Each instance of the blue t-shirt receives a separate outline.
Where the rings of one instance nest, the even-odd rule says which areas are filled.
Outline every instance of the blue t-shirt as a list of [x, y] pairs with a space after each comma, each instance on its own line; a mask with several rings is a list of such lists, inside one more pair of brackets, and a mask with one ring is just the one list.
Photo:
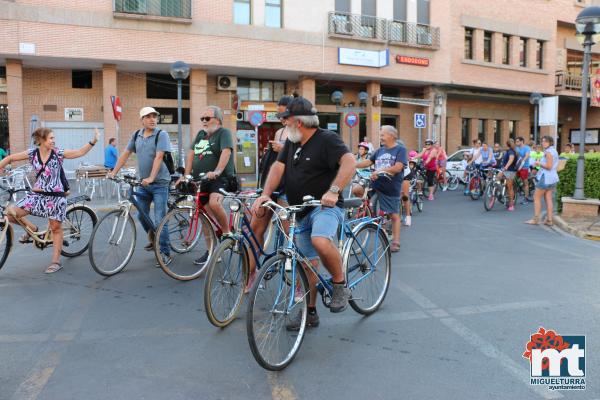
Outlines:
[[[525, 145], [521, 147], [516, 148], [518, 149], [519, 159], [520, 160], [524, 159], [526, 156], [528, 152], [529, 154], [531, 150], [529, 146]], [[523, 164], [520, 168], [529, 168], [530, 165], [529, 161], [529, 157]]]
[[[151, 136], [144, 138], [143, 129], [138, 131], [137, 139], [134, 144], [135, 132], [127, 145], [127, 150], [136, 153], [138, 160], [138, 169], [140, 178], [144, 179], [150, 176], [157, 151], [171, 152], [171, 146], [168, 133], [157, 128], [155, 128]], [[161, 162], [159, 172], [154, 181], [155, 185], [169, 185], [171, 177], [169, 171], [164, 162]], [[157, 142], [155, 146], [156, 135], [159, 135]]]
[[111, 145], [108, 145], [105, 150], [105, 155], [104, 166], [112, 169], [115, 167], [118, 157], [117, 148]]
[[517, 171], [517, 157], [516, 152], [509, 148], [504, 154], [503, 158], [502, 163], [503, 168], [506, 168], [506, 164], [507, 164], [511, 155], [514, 156], [513, 160], [511, 164], [506, 170], [509, 171]]
[[[378, 149], [370, 158], [370, 159], [374, 164], [376, 171], [394, 166], [398, 162], [402, 163], [405, 167], [407, 164], [407, 152], [405, 146], [397, 145], [389, 149], [383, 146]], [[393, 176], [391, 180], [385, 177], [380, 177], [373, 182], [373, 188], [379, 192], [389, 196], [399, 197], [403, 180], [403, 171], [401, 171]]]

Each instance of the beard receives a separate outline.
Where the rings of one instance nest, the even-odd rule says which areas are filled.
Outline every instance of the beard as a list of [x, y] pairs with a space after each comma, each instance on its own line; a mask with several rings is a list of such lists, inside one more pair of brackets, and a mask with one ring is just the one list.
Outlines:
[[204, 130], [210, 135], [211, 135], [216, 132], [219, 128], [219, 126], [218, 125], [214, 125], [216, 126], [208, 127]]
[[289, 140], [293, 143], [297, 143], [301, 141], [302, 135], [301, 133], [296, 127], [292, 127], [288, 126], [288, 140]]

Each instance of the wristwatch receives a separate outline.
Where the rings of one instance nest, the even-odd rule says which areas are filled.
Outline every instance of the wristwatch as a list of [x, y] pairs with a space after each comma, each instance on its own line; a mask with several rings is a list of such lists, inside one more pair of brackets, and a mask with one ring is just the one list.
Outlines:
[[340, 190], [341, 189], [337, 186], [333, 185], [329, 188], [329, 192], [331, 192], [335, 194], [339, 194]]

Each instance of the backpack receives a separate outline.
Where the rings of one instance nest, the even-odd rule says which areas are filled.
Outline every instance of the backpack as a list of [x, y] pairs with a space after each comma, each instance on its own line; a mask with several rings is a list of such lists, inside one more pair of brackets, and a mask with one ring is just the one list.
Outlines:
[[[165, 151], [163, 157], [163, 162], [171, 175], [175, 173], [175, 165], [174, 160], [172, 155], [170, 151]], [[136, 131], [134, 135], [133, 142], [135, 147], [136, 142], [139, 134], [143, 131], [143, 129], [139, 129], [141, 130]], [[155, 148], [156, 148], [160, 134], [165, 131], [160, 130], [159, 131], [155, 138]]]
[[[70, 186], [62, 165], [62, 163], [56, 154], [55, 150], [52, 150], [50, 156], [45, 164], [42, 161], [40, 153], [39, 148], [37, 148], [34, 155], [38, 160], [42, 166], [40, 170], [36, 175], [36, 182], [45, 170], [46, 166], [55, 155], [58, 159], [60, 171], [59, 174], [61, 184], [63, 187], [64, 192], [62, 192], [65, 196], [69, 194], [70, 190]], [[60, 194], [60, 191], [55, 193]]]

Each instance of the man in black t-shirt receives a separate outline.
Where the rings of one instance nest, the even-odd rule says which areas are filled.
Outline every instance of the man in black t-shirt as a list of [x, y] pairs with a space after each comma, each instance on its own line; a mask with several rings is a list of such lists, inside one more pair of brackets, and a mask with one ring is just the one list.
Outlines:
[[[337, 134], [320, 128], [316, 110], [309, 100], [299, 97], [291, 101], [284, 112], [278, 115], [287, 119], [288, 139], [276, 162], [272, 165], [265, 185], [263, 194], [255, 203], [253, 207], [254, 213], [259, 212], [261, 204], [269, 200], [283, 176], [285, 180], [285, 191], [290, 205], [301, 205], [303, 196], [308, 195], [321, 200], [322, 207], [316, 207], [299, 215], [298, 228], [296, 243], [300, 250], [314, 265], [318, 265], [319, 258], [332, 276], [333, 282], [333, 291], [330, 312], [341, 312], [347, 307], [350, 291], [346, 286], [342, 266], [342, 260], [336, 245], [338, 229], [343, 219], [341, 207], [342, 202], [341, 191], [350, 181], [355, 171], [355, 162], [354, 157]], [[308, 273], [310, 289], [308, 326], [318, 326], [316, 314], [316, 278], [314, 274]], [[291, 330], [296, 328], [293, 323], [286, 327]]]

